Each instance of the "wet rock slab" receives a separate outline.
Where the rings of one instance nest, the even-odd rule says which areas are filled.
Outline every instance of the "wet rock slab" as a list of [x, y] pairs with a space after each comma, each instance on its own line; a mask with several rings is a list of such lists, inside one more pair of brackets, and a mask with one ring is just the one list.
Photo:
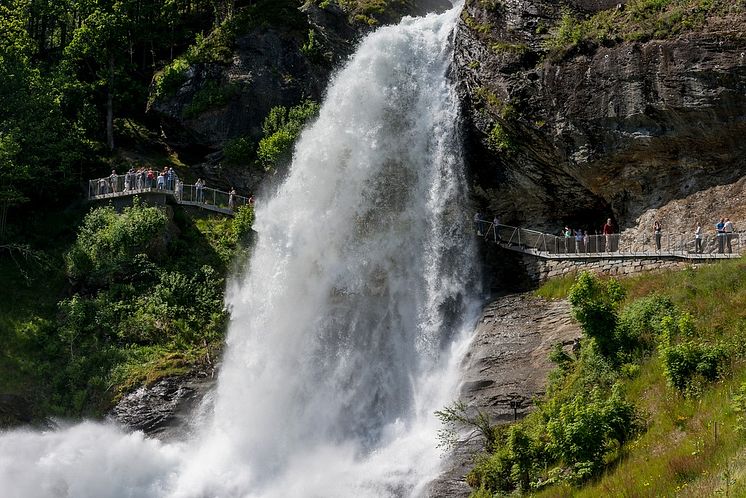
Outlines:
[[124, 426], [133, 430], [140, 430], [149, 435], [162, 440], [178, 440], [190, 430], [190, 422], [200, 404], [216, 382], [216, 377], [208, 372], [195, 372], [187, 376], [164, 378], [149, 386], [143, 386], [123, 397], [107, 416]]
[[[511, 422], [514, 417], [521, 418], [533, 409], [532, 399], [544, 392], [547, 376], [552, 367], [547, 355], [554, 344], [561, 343], [569, 348], [575, 338], [580, 337], [581, 332], [577, 324], [571, 319], [569, 302], [563, 300], [551, 301], [536, 297], [530, 294], [515, 294], [498, 298], [485, 307], [476, 328], [475, 335], [469, 350], [463, 361], [462, 384], [460, 398], [472, 411], [480, 410], [489, 415], [494, 422]], [[446, 470], [431, 486], [428, 496], [432, 498], [449, 498], [468, 497], [471, 491], [463, 478], [471, 468], [473, 456], [480, 451], [480, 442], [470, 441], [455, 449], [444, 466]], [[511, 401], [517, 405], [515, 412], [511, 406]]]

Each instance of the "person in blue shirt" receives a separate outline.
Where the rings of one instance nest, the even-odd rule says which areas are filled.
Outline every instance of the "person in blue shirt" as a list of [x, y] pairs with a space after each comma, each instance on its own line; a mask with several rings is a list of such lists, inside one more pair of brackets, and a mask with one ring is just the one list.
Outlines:
[[722, 217], [719, 222], [715, 226], [717, 231], [718, 249], [718, 253], [724, 253], [725, 237], [725, 221]]

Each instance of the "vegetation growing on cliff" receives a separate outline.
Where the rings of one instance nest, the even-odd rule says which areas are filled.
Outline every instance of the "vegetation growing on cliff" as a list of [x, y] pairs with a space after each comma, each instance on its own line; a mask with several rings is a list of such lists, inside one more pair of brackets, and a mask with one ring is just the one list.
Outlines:
[[[537, 402], [536, 411], [514, 426], [494, 428], [496, 442], [494, 450], [480, 456], [467, 478], [478, 497], [494, 496], [518, 490], [538, 496], [627, 496], [641, 492], [656, 496], [710, 496], [726, 490], [734, 495], [746, 491], [745, 465], [739, 457], [744, 446], [741, 434], [746, 378], [743, 339], [746, 262], [741, 260], [698, 268], [620, 280], [604, 280], [582, 273], [568, 291], [574, 314], [585, 334], [579, 354], [557, 348], [550, 357], [558, 367], [551, 373], [546, 396]], [[567, 286], [551, 284], [542, 292], [558, 297]]]
[[407, 12], [412, 2], [409, 0], [313, 0], [322, 8], [327, 8], [330, 4], [335, 3], [348, 14], [349, 19], [354, 23], [363, 24], [373, 27], [378, 25], [389, 16], [394, 16], [401, 15]]
[[283, 106], [274, 107], [267, 116], [263, 124], [264, 138], [258, 143], [257, 156], [266, 170], [271, 171], [284, 164], [288, 163], [291, 158], [293, 145], [300, 134], [305, 124], [317, 116], [320, 108], [319, 104], [310, 100], [289, 109]]
[[559, 23], [545, 40], [545, 46], [549, 51], [563, 53], [584, 42], [590, 42], [600, 44], [610, 44], [626, 41], [643, 41], [673, 37], [685, 32], [703, 27], [712, 15], [732, 15], [741, 18], [746, 11], [746, 3], [741, 1], [719, 0], [631, 0], [621, 8], [614, 8], [598, 12], [587, 19], [578, 18], [568, 10], [564, 13]]

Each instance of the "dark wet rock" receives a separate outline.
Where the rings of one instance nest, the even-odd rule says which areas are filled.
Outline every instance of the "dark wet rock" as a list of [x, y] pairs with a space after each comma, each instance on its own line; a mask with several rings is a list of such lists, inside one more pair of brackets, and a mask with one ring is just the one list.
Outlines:
[[168, 377], [160, 380], [149, 386], [143, 386], [123, 397], [107, 416], [120, 424], [133, 430], [139, 430], [163, 440], [172, 440], [183, 439], [183, 435], [189, 432], [192, 418], [197, 412], [197, 408], [214, 385], [217, 379], [212, 375], [204, 372], [196, 372], [184, 377]]
[[[474, 414], [477, 409], [489, 416], [494, 423], [506, 423], [522, 418], [534, 408], [532, 400], [544, 393], [548, 373], [554, 367], [548, 359], [551, 348], [559, 342], [570, 351], [573, 340], [581, 335], [580, 327], [571, 319], [569, 303], [565, 301], [550, 301], [527, 294], [515, 294], [499, 298], [485, 307], [476, 329], [475, 335], [463, 363], [463, 381], [460, 398]], [[473, 440], [458, 446], [448, 458], [445, 472], [432, 485], [428, 495], [432, 498], [450, 498], [467, 497], [472, 491], [463, 479], [473, 465], [473, 457], [482, 450], [479, 441]], [[511, 407], [511, 403], [516, 404], [516, 411]]]

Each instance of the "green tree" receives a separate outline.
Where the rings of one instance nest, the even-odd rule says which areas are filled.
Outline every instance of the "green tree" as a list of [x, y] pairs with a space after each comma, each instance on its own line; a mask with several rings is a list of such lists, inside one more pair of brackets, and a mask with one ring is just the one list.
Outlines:
[[79, 74], [87, 72], [88, 84], [93, 91], [103, 90], [105, 94], [106, 124], [106, 142], [109, 149], [114, 150], [114, 131], [113, 127], [114, 111], [114, 100], [117, 90], [116, 85], [119, 79], [126, 78], [123, 66], [126, 62], [126, 52], [122, 51], [122, 47], [127, 45], [126, 33], [131, 26], [130, 19], [121, 15], [118, 11], [123, 5], [119, 2], [115, 2], [110, 10], [96, 9], [84, 20], [82, 25], [74, 32], [72, 40], [65, 50], [65, 57], [70, 66], [77, 68]]
[[28, 170], [23, 166], [17, 164], [16, 157], [20, 149], [13, 136], [9, 134], [4, 134], [0, 131], [0, 240], [4, 240], [6, 233], [7, 217], [9, 208], [27, 201], [28, 200], [18, 189], [14, 184], [20, 180], [28, 178]]

